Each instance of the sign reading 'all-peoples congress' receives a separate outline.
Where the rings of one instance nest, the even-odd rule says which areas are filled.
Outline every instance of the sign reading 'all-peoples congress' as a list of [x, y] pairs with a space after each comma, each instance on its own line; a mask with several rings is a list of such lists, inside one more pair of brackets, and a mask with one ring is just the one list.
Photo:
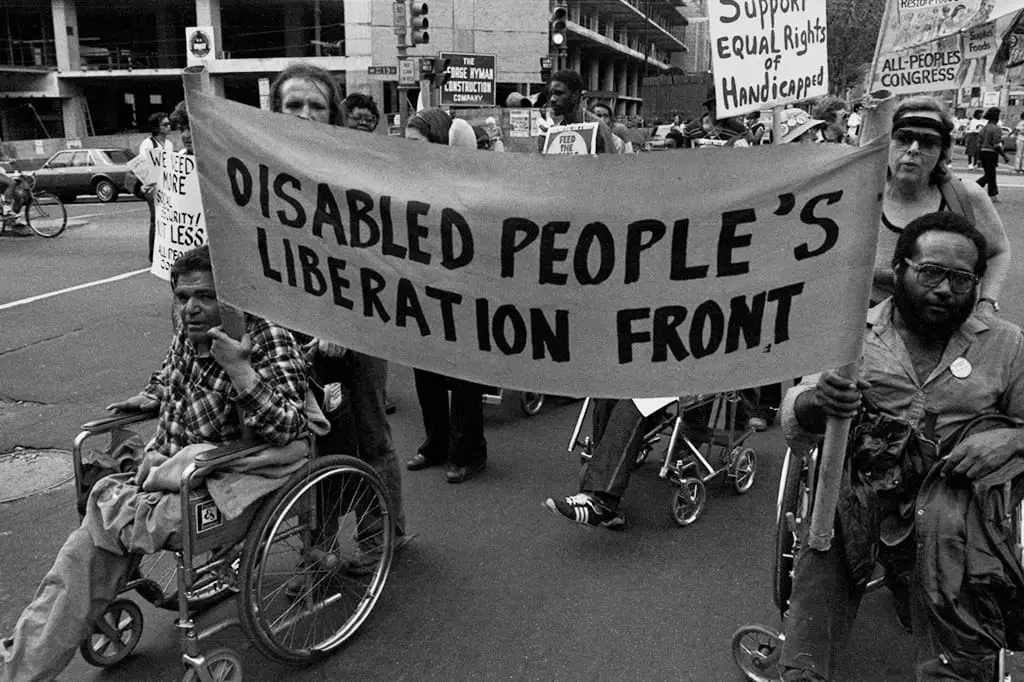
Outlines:
[[855, 149], [841, 145], [794, 145], [718, 151], [714, 163], [663, 153], [644, 160], [646, 182], [621, 182], [637, 165], [625, 156], [489, 154], [437, 145], [415, 145], [277, 114], [189, 91], [188, 96], [218, 295], [223, 301], [291, 328], [396, 362], [491, 385], [570, 396], [645, 397], [701, 393], [761, 385], [852, 362], [860, 355], [880, 214], [887, 144]]
[[828, 80], [826, 3], [822, 0], [710, 0], [708, 11], [718, 117], [730, 116], [827, 94]]
[[496, 59], [494, 55], [441, 53], [440, 58], [449, 60], [448, 72], [449, 80], [441, 87], [441, 106], [452, 106], [493, 107], [496, 103]]

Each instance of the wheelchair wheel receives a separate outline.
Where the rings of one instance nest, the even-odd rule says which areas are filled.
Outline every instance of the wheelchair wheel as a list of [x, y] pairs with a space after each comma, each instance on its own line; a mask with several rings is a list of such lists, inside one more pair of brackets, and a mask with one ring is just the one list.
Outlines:
[[694, 477], [685, 477], [680, 479], [679, 486], [672, 498], [671, 511], [673, 520], [680, 526], [686, 526], [695, 522], [702, 512], [706, 503], [706, 490], [705, 485], [701, 479]]
[[541, 393], [529, 392], [522, 392], [520, 395], [520, 409], [525, 416], [534, 416], [541, 411], [545, 402], [545, 395]]
[[734, 491], [738, 494], [744, 494], [750, 490], [755, 480], [757, 464], [757, 459], [756, 452], [751, 448], [744, 448], [736, 457], [732, 467], [732, 483]]
[[379, 477], [367, 464], [348, 456], [319, 457], [273, 496], [260, 510], [245, 541], [242, 558], [240, 615], [243, 628], [264, 654], [275, 660], [291, 663], [308, 662], [325, 656], [350, 638], [370, 614], [381, 593], [389, 573], [395, 542], [395, 520]]
[[[241, 682], [243, 678], [243, 669], [240, 657], [233, 650], [226, 648], [217, 648], [204, 656], [206, 672], [214, 682]], [[189, 667], [183, 677], [183, 682], [199, 682], [203, 679], [196, 667]]]
[[793, 570], [796, 555], [799, 549], [799, 539], [786, 522], [786, 512], [792, 512], [797, 519], [807, 519], [810, 506], [810, 492], [807, 487], [806, 469], [800, 456], [788, 449], [783, 464], [783, 469], [780, 485], [779, 508], [777, 512], [773, 578], [773, 597], [775, 605], [783, 616], [788, 609], [792, 588]]
[[781, 675], [778, 665], [784, 635], [760, 625], [751, 625], [740, 628], [734, 635], [732, 641], [732, 651], [734, 660], [747, 679], [753, 682], [777, 682]]
[[125, 658], [134, 650], [141, 636], [144, 622], [140, 609], [130, 600], [120, 599], [111, 603], [96, 622], [93, 633], [80, 645], [79, 650], [84, 660], [91, 665], [98, 667], [107, 667], [117, 664]]

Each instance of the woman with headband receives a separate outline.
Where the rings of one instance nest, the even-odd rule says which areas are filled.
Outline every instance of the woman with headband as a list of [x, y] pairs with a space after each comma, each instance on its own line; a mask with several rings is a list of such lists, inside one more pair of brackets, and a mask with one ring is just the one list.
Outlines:
[[969, 218], [985, 236], [989, 244], [987, 273], [981, 283], [978, 295], [978, 310], [989, 314], [997, 312], [999, 295], [1010, 266], [1010, 245], [1000, 217], [983, 189], [973, 182], [963, 183], [947, 169], [951, 155], [953, 122], [944, 105], [933, 97], [911, 97], [901, 103], [894, 114], [889, 151], [887, 176], [871, 299], [873, 305], [893, 294], [893, 272], [889, 260], [904, 226], [917, 217], [936, 211], [953, 211]]

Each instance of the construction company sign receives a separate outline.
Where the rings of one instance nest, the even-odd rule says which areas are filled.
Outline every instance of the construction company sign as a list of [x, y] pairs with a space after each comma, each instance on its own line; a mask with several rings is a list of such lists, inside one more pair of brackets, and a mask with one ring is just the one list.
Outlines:
[[447, 72], [450, 78], [441, 86], [441, 106], [496, 107], [496, 59], [494, 55], [443, 53], [439, 54], [442, 61], [448, 60]]

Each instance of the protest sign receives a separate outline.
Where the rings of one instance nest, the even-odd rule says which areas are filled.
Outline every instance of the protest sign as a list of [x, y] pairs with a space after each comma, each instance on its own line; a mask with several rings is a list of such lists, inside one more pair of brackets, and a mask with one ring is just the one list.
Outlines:
[[985, 81], [987, 72], [1002, 69], [1008, 59], [995, 59], [1016, 21], [1016, 14], [1024, 8], [1024, 0], [891, 0], [886, 6], [877, 43], [871, 78], [871, 91], [882, 89], [898, 95], [954, 89]]
[[550, 126], [547, 130], [543, 150], [543, 154], [554, 155], [591, 155], [596, 154], [596, 143], [599, 125], [597, 122], [587, 122], [574, 124]]
[[289, 327], [392, 361], [490, 385], [570, 396], [644, 397], [704, 393], [761, 385], [848, 363], [859, 357], [878, 232], [887, 146], [799, 145], [720, 150], [714, 162], [665, 153], [644, 158], [645, 183], [621, 182], [640, 159], [615, 155], [573, 158], [484, 153], [372, 136], [283, 116], [189, 91], [188, 99], [219, 299]]
[[176, 259], [185, 252], [206, 243], [206, 232], [205, 217], [199, 191], [199, 176], [196, 170], [195, 157], [181, 152], [162, 154], [163, 165], [157, 169], [152, 179], [156, 184], [155, 193], [155, 232], [153, 261], [150, 272], [165, 280], [170, 281], [170, 269]]
[[439, 58], [448, 60], [448, 79], [441, 87], [441, 106], [449, 106], [492, 107], [496, 105], [496, 59], [494, 55], [446, 53], [442, 51]]
[[828, 94], [826, 2], [820, 0], [711, 0], [708, 9], [717, 115], [722, 118]]
[[508, 111], [509, 119], [510, 137], [521, 138], [526, 138], [531, 137], [531, 109], [511, 109]]

